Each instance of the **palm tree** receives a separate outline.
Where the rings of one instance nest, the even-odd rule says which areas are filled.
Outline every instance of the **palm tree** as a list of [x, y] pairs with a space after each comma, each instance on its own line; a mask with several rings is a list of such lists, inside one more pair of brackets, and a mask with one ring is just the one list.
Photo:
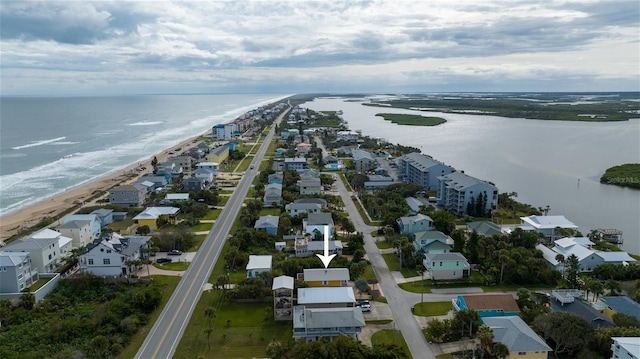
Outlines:
[[593, 301], [595, 302], [597, 298], [602, 292], [604, 288], [604, 286], [602, 282], [598, 280], [594, 280], [592, 283], [592, 287], [591, 288], [594, 295]]
[[212, 320], [217, 317], [216, 316], [216, 309], [213, 307], [209, 306], [205, 308], [204, 313], [205, 317], [208, 318], [208, 327], [204, 330], [207, 334], [208, 345], [208, 349], [210, 352], [210, 337], [213, 329], [212, 328]]
[[504, 343], [498, 342], [494, 344], [493, 348], [493, 352], [495, 356], [499, 359], [504, 359], [508, 357], [510, 353], [508, 348]]
[[607, 280], [604, 284], [604, 289], [605, 287], [609, 291], [609, 295], [616, 296], [620, 290], [621, 292], [621, 286], [619, 282], [615, 280], [611, 279]]
[[494, 334], [492, 329], [485, 325], [481, 325], [476, 334], [476, 337], [479, 341], [480, 346], [483, 352], [491, 356], [493, 343]]
[[562, 276], [564, 279], [565, 271], [565, 259], [564, 255], [559, 253], [555, 257], [556, 261], [558, 261], [561, 265], [562, 263], [562, 269], [561, 274], [562, 272]]

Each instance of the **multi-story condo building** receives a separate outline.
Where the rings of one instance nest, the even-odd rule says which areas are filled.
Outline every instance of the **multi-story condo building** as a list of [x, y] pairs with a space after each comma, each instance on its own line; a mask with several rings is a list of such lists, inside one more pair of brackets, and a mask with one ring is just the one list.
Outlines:
[[420, 153], [415, 152], [400, 157], [395, 161], [398, 169], [398, 173], [404, 181], [420, 185], [427, 190], [438, 190], [439, 182], [438, 177], [440, 176], [447, 175], [455, 171], [455, 169], [440, 162], [435, 160], [431, 157]]
[[477, 208], [479, 202], [482, 203], [483, 214], [486, 215], [496, 210], [498, 203], [498, 188], [490, 182], [484, 181], [467, 175], [461, 172], [454, 172], [439, 177], [438, 204], [459, 215], [467, 215], [469, 208], [468, 204], [471, 204], [474, 210]]

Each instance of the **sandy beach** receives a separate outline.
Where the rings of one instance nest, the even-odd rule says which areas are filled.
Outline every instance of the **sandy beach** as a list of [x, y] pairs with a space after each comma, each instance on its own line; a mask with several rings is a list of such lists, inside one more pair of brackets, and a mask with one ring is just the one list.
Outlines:
[[[183, 141], [182, 142], [151, 156], [145, 161], [133, 163], [128, 166], [78, 186], [69, 189], [52, 197], [43, 200], [0, 217], [0, 241], [4, 241], [8, 238], [18, 233], [21, 229], [30, 227], [35, 225], [43, 219], [47, 217], [54, 217], [75, 205], [79, 202], [84, 202], [91, 197], [98, 191], [106, 191], [115, 186], [122, 184], [135, 182], [136, 178], [152, 169], [151, 161], [155, 155], [159, 163], [163, 162], [170, 156], [168, 152], [173, 148], [181, 147], [184, 151], [196, 145], [193, 141], [211, 132], [205, 132], [197, 136], [192, 137]], [[138, 166], [144, 166], [148, 169], [145, 171], [135, 171]], [[136, 176], [131, 176], [131, 174], [136, 174]]]

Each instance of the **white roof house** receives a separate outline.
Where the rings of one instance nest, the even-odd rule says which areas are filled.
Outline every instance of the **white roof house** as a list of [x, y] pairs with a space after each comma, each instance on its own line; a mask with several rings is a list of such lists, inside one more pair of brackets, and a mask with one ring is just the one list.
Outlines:
[[327, 305], [329, 304], [341, 306], [353, 306], [356, 301], [354, 292], [352, 288], [347, 286], [348, 287], [307, 288], [298, 288], [298, 304], [310, 307], [314, 305]]
[[541, 216], [533, 215], [526, 217], [521, 217], [522, 223], [520, 227], [526, 231], [533, 231], [544, 234], [549, 239], [552, 241], [559, 239], [555, 232], [555, 228], [572, 229], [578, 229], [578, 226], [577, 226], [562, 215], [546, 216]]
[[177, 214], [180, 208], [172, 207], [148, 207], [132, 219], [136, 220], [156, 219], [163, 215], [169, 215], [171, 216]]
[[613, 343], [611, 347], [613, 354], [612, 358], [640, 358], [640, 337], [612, 337]]
[[346, 281], [350, 280], [349, 272], [347, 268], [311, 268], [309, 269], [304, 269], [303, 272], [305, 282], [314, 281]]
[[567, 237], [554, 241], [554, 246], [550, 248], [542, 244], [538, 244], [536, 248], [543, 252], [543, 256], [550, 266], [558, 270], [562, 270], [564, 264], [557, 260], [556, 257], [560, 253], [566, 260], [569, 256], [574, 255], [578, 258], [580, 272], [590, 272], [597, 266], [604, 263], [623, 264], [637, 261], [626, 252], [608, 252], [596, 251], [588, 248], [592, 242], [581, 239], [571, 238]]
[[270, 272], [272, 267], [272, 255], [250, 255], [249, 260], [246, 267], [247, 273], [247, 278], [254, 278], [259, 276], [259, 273], [266, 272]]
[[165, 199], [167, 201], [189, 201], [190, 197], [189, 193], [167, 193]]
[[284, 276], [280, 276], [273, 278], [273, 281], [272, 290], [281, 289], [294, 289], [294, 279], [293, 277], [282, 275]]

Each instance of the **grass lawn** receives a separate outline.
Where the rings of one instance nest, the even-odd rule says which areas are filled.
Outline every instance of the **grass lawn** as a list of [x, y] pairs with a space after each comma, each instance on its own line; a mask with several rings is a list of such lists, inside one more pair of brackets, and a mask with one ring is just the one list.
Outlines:
[[229, 197], [223, 196], [219, 197], [218, 196], [218, 201], [217, 206], [221, 207], [225, 206], [229, 199]]
[[381, 344], [394, 344], [404, 349], [405, 353], [407, 354], [407, 358], [412, 358], [411, 354], [401, 332], [399, 330], [386, 329], [375, 332], [371, 338], [372, 345]]
[[149, 323], [140, 330], [136, 334], [132, 336], [130, 344], [122, 351], [118, 358], [124, 359], [133, 358], [141, 346], [153, 325], [156, 321], [180, 281], [181, 277], [167, 276], [160, 276], [154, 275], [152, 277], [155, 283], [160, 286], [162, 293], [162, 300], [159, 306], [149, 317]]
[[190, 231], [194, 232], [209, 231], [210, 231], [213, 225], [213, 223], [199, 223], [198, 225], [190, 227]]
[[381, 237], [375, 242], [377, 247], [380, 249], [388, 249], [393, 247], [393, 243], [392, 242], [388, 242], [384, 240], [384, 237]]
[[165, 270], [178, 271], [186, 271], [189, 265], [189, 262], [172, 262], [170, 263], [161, 263], [163, 264], [154, 263], [153, 266], [159, 269]]
[[[214, 220], [218, 218], [222, 210], [223, 209], [212, 209], [208, 211], [208, 213], [201, 219], [206, 220]], [[231, 190], [230, 192], [232, 192]]]
[[452, 308], [452, 303], [449, 301], [445, 301], [443, 302], [433, 302], [417, 303], [414, 307], [413, 315], [421, 316], [437, 316], [446, 315]]
[[[431, 280], [425, 280], [423, 281], [419, 280], [417, 281], [403, 283], [399, 283], [398, 286], [402, 289], [410, 292], [417, 293], [421, 293], [424, 289], [424, 293], [431, 293], [431, 284], [432, 284]], [[424, 286], [423, 288], [423, 283], [424, 281]]]
[[50, 279], [49, 278], [45, 279], [41, 278], [42, 279], [39, 279], [30, 286], [29, 285], [28, 291], [30, 292], [34, 292], [36, 291], [47, 283], [48, 283]]
[[280, 208], [276, 208], [262, 208], [260, 211], [259, 215], [262, 216], [268, 215], [279, 216], [280, 214]]
[[[272, 303], [239, 303], [221, 302], [221, 290], [213, 290], [203, 293], [202, 297], [195, 309], [194, 313], [176, 350], [174, 358], [250, 358], [266, 356], [266, 348], [270, 341], [277, 340], [284, 342], [290, 340], [292, 336], [291, 322], [286, 321], [278, 322], [271, 319], [273, 312]], [[205, 308], [211, 306], [216, 307], [216, 318], [212, 321], [211, 350], [207, 348], [207, 318], [203, 315]]]
[[228, 195], [233, 194], [234, 191], [232, 190], [218, 190], [218, 194], [221, 195], [226, 195], [224, 194]]
[[382, 255], [390, 271], [400, 271], [402, 274], [405, 278], [417, 276], [419, 275], [416, 269], [409, 269], [403, 268], [400, 270], [400, 265], [399, 260], [394, 253], [381, 254]]
[[377, 297], [379, 298], [375, 298], [374, 301], [384, 303], [388, 303], [387, 299], [384, 297]]
[[377, 279], [377, 278], [370, 263], [368, 264], [362, 277], [363, 278], [367, 280], [373, 279]]
[[443, 354], [436, 356], [436, 359], [454, 359], [453, 355], [449, 353], [445, 354]]

